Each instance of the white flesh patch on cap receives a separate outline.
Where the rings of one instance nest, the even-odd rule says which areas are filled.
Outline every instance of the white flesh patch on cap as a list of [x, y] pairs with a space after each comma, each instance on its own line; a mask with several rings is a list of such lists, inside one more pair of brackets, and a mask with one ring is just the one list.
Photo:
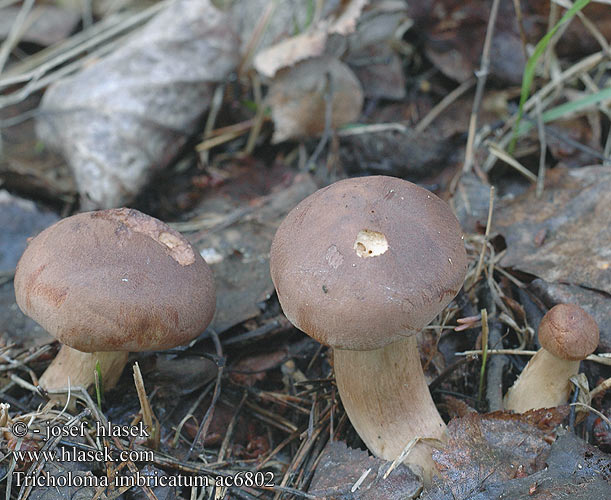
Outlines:
[[364, 258], [375, 257], [384, 254], [388, 249], [388, 243], [384, 234], [382, 233], [366, 229], [359, 231], [353, 247], [359, 257]]
[[154, 218], [135, 210], [124, 208], [103, 211], [96, 213], [100, 216], [111, 219], [117, 220], [123, 224], [132, 231], [143, 234], [149, 237], [166, 248], [170, 257], [182, 266], [193, 264], [195, 260], [194, 252], [190, 244], [181, 234], [169, 227], [164, 223]]
[[182, 266], [192, 264], [194, 261], [194, 256], [193, 251], [186, 241], [179, 235], [164, 231], [160, 233], [159, 232], [158, 241], [166, 246], [169, 250], [172, 257]]

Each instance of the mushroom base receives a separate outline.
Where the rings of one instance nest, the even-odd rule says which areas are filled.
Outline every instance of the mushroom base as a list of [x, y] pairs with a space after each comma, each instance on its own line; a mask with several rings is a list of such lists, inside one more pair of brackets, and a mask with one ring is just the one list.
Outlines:
[[81, 386], [87, 389], [95, 383], [96, 362], [99, 362], [103, 389], [110, 389], [116, 385], [128, 360], [129, 353], [121, 351], [97, 352], [87, 353], [76, 350], [66, 345], [63, 345], [55, 358], [39, 380], [39, 385], [47, 390], [52, 390], [64, 388]]
[[504, 408], [518, 413], [522, 413], [530, 410], [553, 407], [567, 403], [571, 389], [569, 378], [578, 373], [580, 361], [563, 360], [553, 355], [544, 349], [540, 349], [530, 360], [516, 381], [508, 391], [504, 399]]
[[[431, 438], [442, 442], [446, 441], [446, 426], [439, 414], [431, 397], [422, 369], [415, 335], [380, 349], [367, 351], [334, 350], [334, 369], [339, 392], [345, 409], [356, 431], [373, 454], [387, 460], [395, 460], [413, 438]], [[432, 476], [438, 473], [431, 456], [434, 442], [418, 441], [405, 458], [405, 463], [418, 465], [422, 470], [425, 484], [430, 482]]]

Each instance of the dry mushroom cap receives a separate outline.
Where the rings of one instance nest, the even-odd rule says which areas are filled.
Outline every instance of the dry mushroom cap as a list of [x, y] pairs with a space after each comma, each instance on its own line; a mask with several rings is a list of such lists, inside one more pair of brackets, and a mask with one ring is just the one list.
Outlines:
[[404, 180], [382, 175], [339, 181], [309, 196], [290, 212], [275, 234], [270, 256], [271, 275], [284, 313], [293, 324], [317, 340], [334, 348], [334, 368], [337, 385], [346, 412], [362, 440], [375, 455], [388, 460], [395, 460], [412, 439], [416, 443], [406, 459], [421, 470], [424, 481], [428, 482], [436, 471], [431, 455], [430, 441], [443, 442], [446, 438], [446, 427], [433, 402], [422, 371], [415, 334], [432, 320], [458, 293], [466, 274], [467, 260], [459, 224], [447, 204], [428, 191]]
[[599, 330], [595, 320], [582, 308], [574, 304], [558, 304], [548, 311], [540, 323], [538, 334], [540, 343], [543, 348], [558, 358], [575, 361], [582, 360], [595, 351], [599, 342]]
[[461, 228], [446, 203], [430, 192], [407, 181], [387, 176], [370, 176], [339, 181], [312, 194], [291, 211], [278, 229], [271, 248], [271, 274], [283, 311], [293, 324], [320, 342], [337, 348], [363, 350], [379, 348], [417, 332], [429, 323], [454, 297], [462, 285], [467, 265]]
[[16, 301], [24, 313], [32, 318], [62, 343], [84, 352], [160, 350], [186, 343], [202, 332], [212, 319], [215, 307], [215, 290], [211, 271], [199, 253], [195, 251], [184, 237], [160, 221], [136, 210], [123, 208], [78, 214], [64, 219], [43, 231], [30, 242], [19, 262], [15, 277]]

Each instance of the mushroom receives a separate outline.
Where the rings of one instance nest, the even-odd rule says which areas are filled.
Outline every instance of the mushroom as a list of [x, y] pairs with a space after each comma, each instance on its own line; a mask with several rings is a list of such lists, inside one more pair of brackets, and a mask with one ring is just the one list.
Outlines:
[[571, 390], [570, 378], [578, 373], [580, 362], [597, 349], [599, 338], [599, 331], [595, 320], [582, 308], [574, 304], [558, 304], [549, 310], [543, 317], [539, 326], [538, 336], [541, 347], [531, 359], [505, 396], [504, 403], [505, 409], [521, 413], [535, 409], [553, 407], [566, 403]]
[[37, 322], [63, 344], [57, 356], [39, 380], [39, 384], [47, 390], [61, 388], [69, 385], [89, 387], [93, 383], [96, 361], [100, 364], [102, 383], [106, 389], [116, 384], [127, 361], [129, 351], [160, 350], [186, 343], [202, 332], [211, 320], [215, 309], [215, 289], [211, 270], [201, 256], [182, 235], [159, 220], [132, 209], [121, 208], [78, 214], [64, 219], [44, 230], [30, 241], [18, 264], [14, 280], [16, 300], [22, 311]]
[[[354, 427], [366, 445], [376, 456], [394, 461], [413, 438], [432, 438], [443, 441], [446, 436], [446, 427], [433, 402], [423, 374], [415, 335], [443, 310], [461, 288], [467, 270], [467, 259], [459, 224], [446, 203], [425, 189], [401, 179], [385, 176], [370, 176], [342, 180], [312, 194], [293, 209], [281, 224], [273, 240], [270, 257], [270, 271], [282, 309], [291, 323], [316, 340], [333, 348], [335, 377], [343, 405]], [[421, 467], [427, 482], [436, 470], [431, 455], [431, 441], [426, 439], [415, 444], [406, 460]]]

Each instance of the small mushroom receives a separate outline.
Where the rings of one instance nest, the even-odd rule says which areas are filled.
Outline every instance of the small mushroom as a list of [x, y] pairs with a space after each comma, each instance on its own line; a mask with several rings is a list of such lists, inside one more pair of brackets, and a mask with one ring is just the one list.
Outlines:
[[535, 409], [554, 407], [566, 403], [571, 389], [570, 378], [578, 373], [580, 362], [596, 350], [599, 340], [599, 331], [596, 322], [587, 312], [577, 305], [571, 304], [558, 304], [549, 310], [541, 320], [538, 333], [541, 349], [533, 356], [506, 395], [504, 401], [505, 409], [521, 413]]
[[[335, 377], [343, 404], [354, 427], [367, 446], [376, 456], [394, 461], [413, 438], [432, 438], [443, 441], [446, 437], [446, 427], [433, 402], [423, 374], [415, 335], [443, 310], [461, 288], [467, 270], [467, 259], [459, 224], [446, 203], [430, 192], [407, 181], [387, 176], [370, 176], [339, 181], [312, 194], [293, 209], [279, 227], [272, 244], [270, 259], [271, 275], [284, 313], [295, 326], [320, 342], [333, 347]], [[427, 482], [436, 471], [431, 455], [431, 440], [417, 442], [406, 461], [421, 467]]]
[[46, 389], [58, 389], [69, 385], [89, 387], [93, 383], [96, 362], [100, 363], [102, 381], [105, 388], [110, 388], [116, 384], [127, 361], [129, 351], [162, 350], [188, 342], [204, 330], [211, 320], [215, 309], [215, 290], [212, 273], [205, 261], [183, 236], [159, 220], [132, 209], [121, 208], [78, 214], [64, 219], [46, 229], [30, 241], [17, 266], [14, 282], [17, 303], [23, 312], [37, 322], [64, 345], [38, 382]]

